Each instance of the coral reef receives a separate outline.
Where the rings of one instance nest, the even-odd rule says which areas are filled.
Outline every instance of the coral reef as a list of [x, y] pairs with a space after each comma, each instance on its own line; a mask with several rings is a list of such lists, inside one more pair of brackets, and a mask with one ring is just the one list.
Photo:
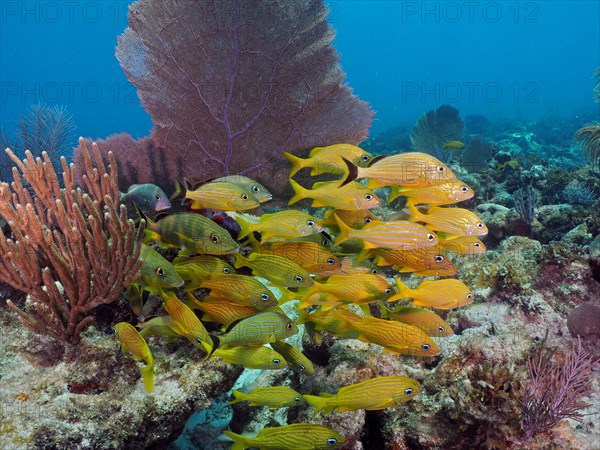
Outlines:
[[201, 364], [201, 355], [193, 351], [191, 344], [182, 346], [157, 346], [154, 355], [158, 368], [154, 393], [151, 397], [145, 392], [137, 366], [133, 360], [119, 353], [117, 343], [109, 336], [90, 327], [83, 333], [81, 346], [75, 347], [55, 346], [56, 341], [38, 336], [22, 329], [5, 309], [0, 308], [0, 377], [2, 381], [0, 388], [0, 448], [8, 450], [28, 448], [37, 449], [78, 448], [110, 449], [121, 448], [135, 449], [164, 448], [178, 436], [189, 416], [196, 410], [207, 409], [232, 386], [240, 371], [238, 367], [213, 360]]

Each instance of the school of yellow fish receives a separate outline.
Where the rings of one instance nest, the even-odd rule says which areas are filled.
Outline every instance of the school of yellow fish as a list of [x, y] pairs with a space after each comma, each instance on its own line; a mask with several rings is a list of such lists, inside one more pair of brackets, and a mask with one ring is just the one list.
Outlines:
[[[143, 363], [142, 376], [146, 391], [153, 392], [155, 364], [146, 338], [159, 335], [168, 340], [185, 338], [202, 351], [205, 358], [214, 357], [248, 368], [270, 370], [288, 367], [307, 377], [316, 371], [303, 352], [283, 340], [297, 333], [302, 324], [306, 335], [319, 345], [325, 332], [342, 339], [354, 339], [381, 346], [384, 351], [420, 357], [438, 355], [439, 349], [434, 339], [454, 334], [444, 320], [429, 308], [444, 310], [465, 306], [473, 301], [473, 292], [457, 278], [440, 278], [457, 274], [447, 253], [476, 254], [486, 251], [479, 238], [487, 234], [487, 227], [472, 211], [452, 206], [475, 195], [470, 187], [457, 179], [448, 166], [429, 154], [413, 152], [374, 157], [356, 145], [340, 144], [313, 149], [307, 160], [285, 153], [291, 163], [290, 182], [295, 193], [289, 205], [310, 198], [312, 207], [326, 208], [311, 215], [297, 208], [256, 216], [241, 212], [256, 208], [273, 198], [266, 188], [248, 177], [238, 176], [225, 177], [189, 188], [184, 194], [192, 209], [204, 208], [225, 212], [237, 222], [242, 230], [236, 238], [212, 220], [194, 212], [167, 215], [155, 221], [138, 212], [147, 223], [144, 243], [154, 241], [162, 248], [178, 248], [178, 256], [170, 262], [157, 251], [144, 244], [141, 255], [142, 267], [139, 279], [127, 289], [126, 296], [138, 318], [144, 308], [144, 291], [162, 296], [164, 314], [135, 325], [122, 322], [115, 325], [116, 337], [126, 351]], [[410, 400], [419, 392], [420, 384], [415, 380], [401, 375], [380, 377], [343, 387], [335, 394], [303, 395], [285, 386], [258, 388], [247, 394], [234, 390], [235, 401], [273, 408], [310, 405], [319, 413], [385, 409]], [[252, 447], [300, 449], [340, 448], [345, 440], [335, 431], [319, 425], [297, 424], [263, 429], [254, 439], [226, 431], [234, 450]], [[398, 197], [406, 198], [406, 209], [384, 220], [370, 211], [383, 204], [385, 195], [389, 204]], [[312, 175], [342, 175], [338, 181], [315, 182], [309, 190], [291, 178], [305, 167]], [[439, 278], [409, 287], [400, 277], [402, 273]], [[293, 322], [279, 306], [294, 300], [300, 317]], [[209, 328], [221, 331], [208, 332], [206, 323], [217, 323]]]

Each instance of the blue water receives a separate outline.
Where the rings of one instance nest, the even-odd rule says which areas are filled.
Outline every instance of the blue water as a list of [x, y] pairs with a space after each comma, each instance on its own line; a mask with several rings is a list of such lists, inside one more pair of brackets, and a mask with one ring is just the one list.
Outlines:
[[[330, 1], [330, 21], [337, 33], [335, 41], [349, 84], [360, 97], [369, 102], [377, 114], [372, 130], [377, 131], [399, 124], [411, 124], [426, 111], [445, 103], [458, 107], [462, 115], [483, 114], [492, 119], [504, 117], [534, 120], [548, 114], [570, 117], [598, 112], [598, 105], [592, 102], [593, 72], [600, 64], [599, 1], [470, 2]], [[125, 30], [128, 1], [4, 1], [0, 2], [0, 82], [1, 86], [0, 126], [11, 136], [19, 117], [31, 104], [66, 105], [74, 116], [78, 135], [101, 138], [124, 130], [136, 137], [147, 135], [151, 127], [150, 118], [139, 104], [133, 87], [129, 84], [114, 55], [117, 36]]]

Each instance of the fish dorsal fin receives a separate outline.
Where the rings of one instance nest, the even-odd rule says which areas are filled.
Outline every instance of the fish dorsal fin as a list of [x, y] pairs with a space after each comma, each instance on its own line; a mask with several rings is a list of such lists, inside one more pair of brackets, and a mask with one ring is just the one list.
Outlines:
[[377, 162], [382, 160], [383, 159], [388, 157], [390, 155], [379, 155], [375, 157], [374, 157], [369, 163], [367, 167], [371, 167], [372, 166]]
[[335, 397], [335, 394], [333, 394], [325, 392], [320, 392], [319, 395], [324, 398], [331, 398]]

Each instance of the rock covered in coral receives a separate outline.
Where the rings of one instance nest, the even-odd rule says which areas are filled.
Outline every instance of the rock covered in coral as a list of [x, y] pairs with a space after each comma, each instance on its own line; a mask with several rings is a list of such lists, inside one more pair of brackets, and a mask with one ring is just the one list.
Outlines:
[[150, 340], [156, 363], [155, 389], [152, 395], [147, 394], [140, 379], [140, 371], [136, 362], [126, 353], [121, 354], [113, 337], [93, 330], [85, 333], [81, 347], [66, 347], [54, 340], [35, 337], [22, 329], [6, 311], [0, 309], [0, 321], [3, 332], [0, 341], [0, 397], [2, 398], [0, 448], [15, 449], [93, 448], [98, 449], [163, 447], [176, 438], [188, 418], [194, 410], [208, 408], [218, 396], [229, 389], [240, 372], [239, 368], [212, 360], [202, 363], [202, 355], [191, 345], [154, 346]]

